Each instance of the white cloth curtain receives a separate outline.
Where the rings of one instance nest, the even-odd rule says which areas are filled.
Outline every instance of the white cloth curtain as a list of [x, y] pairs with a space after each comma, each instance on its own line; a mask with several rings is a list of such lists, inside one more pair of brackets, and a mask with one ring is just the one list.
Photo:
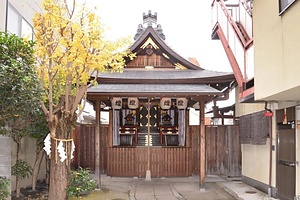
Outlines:
[[119, 146], [120, 144], [120, 136], [119, 132], [120, 122], [120, 117], [119, 110], [117, 110], [113, 109], [113, 145], [115, 146]]
[[185, 121], [185, 115], [186, 113], [184, 109], [180, 109], [182, 110], [178, 110], [178, 138], [179, 146], [185, 146], [185, 130], [186, 128], [185, 123], [186, 119]]

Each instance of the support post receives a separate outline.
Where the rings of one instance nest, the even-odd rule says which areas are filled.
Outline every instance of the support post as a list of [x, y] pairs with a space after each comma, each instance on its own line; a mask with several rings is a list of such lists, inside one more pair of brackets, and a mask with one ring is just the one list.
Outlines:
[[150, 181], [151, 179], [150, 163], [150, 108], [151, 110], [150, 102], [150, 98], [148, 98], [148, 102], [147, 106], [148, 114], [147, 113], [148, 119], [148, 131], [147, 138], [148, 136], [147, 145], [147, 167], [146, 176], [145, 180]]
[[199, 103], [200, 105], [199, 122], [199, 128], [200, 126], [199, 132], [200, 148], [200, 163], [199, 170], [200, 168], [199, 175], [199, 184], [200, 190], [205, 190], [204, 187], [205, 177], [206, 173], [205, 171], [206, 161], [205, 154], [206, 156], [205, 141], [205, 124], [204, 107], [204, 101], [200, 101]]
[[97, 180], [98, 187], [100, 188], [101, 182], [100, 165], [100, 119], [101, 121], [100, 114], [100, 101], [98, 100], [96, 100], [95, 110], [96, 114], [96, 122], [95, 139], [95, 173]]
[[113, 111], [111, 108], [109, 111], [109, 119], [108, 134], [108, 147], [111, 147], [109, 148], [113, 147]]
[[186, 147], [190, 147], [191, 146], [190, 141], [190, 136], [191, 138], [190, 134], [190, 130], [189, 121], [190, 110], [188, 109], [186, 109], [186, 116], [185, 114], [186, 118], [185, 120], [186, 126]]

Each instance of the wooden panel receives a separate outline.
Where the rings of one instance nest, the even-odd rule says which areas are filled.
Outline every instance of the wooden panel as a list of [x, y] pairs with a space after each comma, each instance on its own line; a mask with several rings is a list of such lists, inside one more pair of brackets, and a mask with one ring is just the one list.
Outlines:
[[226, 126], [218, 126], [217, 133], [217, 159], [218, 170], [217, 174], [227, 175], [228, 171], [228, 145], [226, 131]]
[[80, 127], [80, 132], [75, 136], [78, 137], [74, 140], [75, 146], [75, 155], [78, 157], [73, 161], [73, 166], [78, 167], [80, 166], [86, 168], [90, 168], [93, 173], [95, 169], [95, 125], [86, 125]]
[[217, 172], [217, 150], [216, 152], [217, 148], [217, 127], [206, 127], [206, 170], [207, 174], [216, 174]]
[[212, 175], [241, 176], [241, 150], [239, 140], [239, 126], [206, 126], [206, 173]]
[[200, 147], [199, 138], [199, 127], [197, 126], [190, 126], [189, 129], [189, 133], [191, 136], [190, 138], [191, 150], [192, 172], [193, 174], [198, 175], [199, 175], [199, 145]]
[[108, 137], [108, 126], [106, 125], [102, 125], [101, 123], [100, 130], [100, 172], [102, 173], [106, 173], [107, 169], [107, 157]]
[[[190, 166], [189, 168], [191, 162], [189, 158], [191, 149], [182, 147], [176, 148], [162, 148], [150, 147], [150, 169], [152, 177], [166, 177], [191, 176], [192, 174]], [[111, 159], [108, 160], [108, 166], [107, 175], [112, 176], [128, 176], [145, 177], [148, 166], [147, 160], [148, 152], [148, 148], [143, 147], [139, 148], [133, 147], [115, 147], [113, 148], [108, 148], [108, 155]]]
[[227, 176], [233, 177], [236, 176], [241, 176], [241, 146], [239, 140], [239, 131], [237, 126], [228, 126], [227, 129], [228, 153], [228, 172]]
[[[80, 130], [80, 126], [76, 126], [76, 127], [72, 135], [75, 146], [77, 148], [78, 148], [79, 136]], [[79, 151], [76, 151], [76, 148], [74, 152], [73, 155], [74, 157], [71, 164], [73, 167], [78, 168], [79, 158]]]
[[[150, 147], [150, 169], [152, 177], [190, 176], [199, 174], [199, 126], [189, 126], [187, 133], [189, 135], [186, 142], [190, 144], [190, 147]], [[240, 145], [238, 142], [238, 126], [216, 126], [218, 127], [206, 126], [206, 160], [207, 164], [206, 166], [207, 174], [235, 175], [240, 174]], [[130, 176], [145, 177], [148, 166], [147, 160], [148, 156], [148, 147], [109, 147], [108, 140], [108, 126], [101, 126], [100, 131], [100, 167], [101, 173], [105, 173], [110, 176]], [[76, 146], [75, 153], [76, 157], [73, 164], [76, 167], [80, 166], [95, 169], [95, 125], [81, 125], [80, 132], [76, 134], [75, 144]]]
[[147, 158], [148, 154], [147, 153], [147, 148], [143, 147], [141, 148], [133, 148], [135, 149], [134, 154], [135, 152], [136, 162], [136, 173], [138, 173], [134, 176], [141, 177], [145, 177], [146, 175], [146, 171], [148, 167]]
[[154, 54], [150, 55], [152, 56], [146, 55], [139, 55], [133, 60], [128, 62], [126, 66], [126, 68], [144, 68], [145, 66], [149, 66], [169, 68], [174, 68], [174, 65], [169, 61], [167, 59], [160, 55]]

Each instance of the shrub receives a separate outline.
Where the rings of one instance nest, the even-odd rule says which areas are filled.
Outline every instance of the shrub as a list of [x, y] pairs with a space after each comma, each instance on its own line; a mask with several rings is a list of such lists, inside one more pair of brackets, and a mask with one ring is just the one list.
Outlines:
[[69, 176], [69, 183], [67, 189], [67, 195], [70, 196], [75, 196], [77, 197], [89, 194], [89, 193], [97, 188], [97, 183], [96, 181], [92, 179], [89, 169], [84, 169], [80, 167], [79, 168], [78, 170], [71, 170], [71, 172]]
[[25, 161], [21, 160], [17, 160], [16, 164], [12, 167], [12, 175], [16, 176], [22, 179], [29, 178], [32, 173], [32, 167]]
[[10, 194], [9, 185], [10, 187], [10, 180], [8, 178], [4, 177], [0, 177], [0, 199], [6, 199]]

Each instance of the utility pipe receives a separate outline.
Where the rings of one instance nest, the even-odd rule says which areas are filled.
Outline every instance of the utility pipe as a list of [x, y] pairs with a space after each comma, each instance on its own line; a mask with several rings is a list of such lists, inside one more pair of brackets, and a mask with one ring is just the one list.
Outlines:
[[[272, 184], [271, 186], [272, 182], [272, 152], [273, 148], [272, 145], [273, 147], [272, 140], [273, 140], [272, 135], [272, 118], [269, 119], [270, 123], [269, 131], [270, 145], [270, 151], [269, 168], [269, 181], [268, 196], [271, 197], [272, 197]], [[272, 110], [268, 108], [267, 107], [267, 102], [265, 102], [265, 111], [270, 112], [272, 112]]]

